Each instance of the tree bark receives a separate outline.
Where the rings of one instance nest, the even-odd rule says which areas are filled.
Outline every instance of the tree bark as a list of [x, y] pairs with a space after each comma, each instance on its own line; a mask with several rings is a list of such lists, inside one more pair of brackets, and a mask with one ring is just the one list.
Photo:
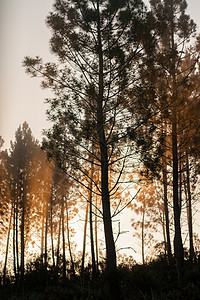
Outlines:
[[163, 210], [162, 215], [162, 229], [163, 233], [164, 247], [164, 253], [166, 259], [168, 257], [167, 250], [167, 246], [166, 231], [166, 226], [165, 217], [165, 213]]
[[72, 275], [75, 276], [75, 269], [74, 262], [72, 254], [70, 239], [69, 223], [69, 218], [68, 205], [68, 201], [66, 197], [66, 213], [67, 229], [67, 235], [68, 245], [70, 257], [71, 263], [71, 267]]
[[17, 271], [17, 275], [19, 278], [19, 271], [20, 273], [19, 264], [19, 252], [18, 239], [19, 235], [18, 224], [19, 206], [19, 199], [20, 195], [19, 190], [20, 189], [19, 186], [19, 184], [17, 188], [18, 190], [17, 196], [16, 211], [16, 255]]
[[44, 261], [44, 227], [45, 211], [45, 207], [44, 198], [42, 194], [42, 219], [41, 234], [41, 255], [42, 265]]
[[64, 196], [62, 196], [62, 204], [61, 208], [62, 222], [62, 233], [63, 249], [63, 281], [67, 280], [66, 279], [66, 260], [65, 245], [65, 235], [64, 220]]
[[15, 248], [16, 244], [15, 245], [16, 241], [16, 224], [15, 226], [16, 218], [16, 199], [14, 195], [14, 202], [13, 207], [14, 211], [13, 214], [13, 267], [15, 278], [16, 280], [17, 278], [16, 262], [16, 246]]
[[89, 212], [90, 228], [90, 232], [91, 248], [92, 266], [92, 277], [95, 278], [96, 276], [96, 269], [95, 256], [94, 245], [93, 230], [93, 226], [92, 213], [93, 215], [92, 206], [92, 199], [93, 201], [92, 188], [93, 188], [92, 185], [94, 169], [94, 165], [92, 161], [91, 163], [91, 173], [90, 177], [89, 192], [89, 208], [90, 208]]
[[[22, 179], [21, 184], [21, 258], [20, 275], [20, 279], [22, 287], [23, 289], [24, 277], [24, 264], [25, 256], [24, 258], [25, 250], [24, 234], [25, 218], [25, 198], [26, 192], [25, 185], [26, 185], [24, 180]], [[23, 178], [23, 174], [22, 177]]]
[[96, 206], [95, 213], [95, 237], [96, 253], [96, 269], [98, 273], [98, 233], [97, 218], [97, 203], [98, 205], [97, 201], [97, 197], [96, 195], [96, 199], [95, 206]]
[[87, 229], [88, 215], [89, 207], [89, 203], [87, 200], [86, 209], [86, 213], [85, 218], [84, 229], [83, 244], [82, 262], [81, 271], [83, 275], [84, 272], [84, 267], [85, 259], [86, 243]]
[[181, 213], [182, 201], [182, 162], [181, 151], [179, 154], [179, 205], [180, 211], [179, 209], [180, 213], [180, 217], [181, 217]]
[[168, 202], [167, 189], [167, 177], [166, 168], [166, 164], [164, 161], [163, 166], [163, 178], [164, 196], [164, 208], [165, 218], [165, 222], [166, 238], [167, 254], [169, 261], [169, 263], [172, 259], [171, 243], [170, 238], [169, 220]]
[[187, 183], [187, 191], [188, 195], [187, 200], [187, 212], [188, 222], [189, 240], [189, 246], [190, 256], [189, 254], [190, 261], [193, 261], [194, 257], [194, 252], [193, 237], [193, 233], [192, 216], [192, 211], [191, 194], [190, 181], [190, 177], [189, 162], [188, 155], [186, 152], [186, 165]]
[[67, 219], [66, 217], [67, 221], [67, 240], [69, 249], [69, 253], [71, 262], [71, 265], [72, 275], [75, 276], [75, 269], [73, 257], [72, 252], [70, 239], [69, 232], [69, 219], [68, 202], [66, 198], [66, 213]]
[[50, 210], [50, 214], [51, 230], [51, 242], [52, 254], [53, 268], [55, 268], [55, 261], [54, 248], [53, 233], [53, 206], [52, 201], [53, 195], [53, 191], [51, 191], [51, 197]]
[[174, 242], [174, 249], [175, 257], [177, 261], [178, 270], [181, 271], [183, 268], [184, 258], [184, 254], [182, 240], [181, 234], [180, 213], [179, 199], [178, 190], [178, 163], [177, 142], [177, 128], [176, 115], [176, 111], [173, 111], [173, 115], [172, 134], [172, 140], [173, 160], [173, 200], [174, 220], [175, 231]]
[[44, 243], [45, 241], [44, 245], [45, 243], [44, 248], [45, 252], [44, 253], [44, 260], [45, 270], [47, 270], [47, 248], [48, 244], [47, 246], [48, 229], [48, 202], [46, 199], [46, 205], [45, 205], [46, 207], [45, 212], [46, 216], [45, 217], [45, 236]]
[[141, 234], [142, 242], [142, 262], [144, 266], [145, 263], [145, 257], [144, 250], [145, 252], [144, 247], [144, 228], [145, 214], [145, 207], [143, 207], [142, 214], [142, 224], [141, 222], [142, 230]]
[[58, 269], [60, 262], [60, 238], [61, 230], [62, 214], [62, 208], [61, 210], [59, 223], [58, 234], [58, 240], [57, 244], [56, 257], [57, 257], [56, 264], [57, 269]]
[[5, 284], [6, 278], [6, 270], [7, 264], [8, 252], [9, 246], [10, 234], [12, 221], [13, 211], [13, 207], [12, 205], [11, 211], [9, 225], [8, 230], [7, 241], [6, 245], [5, 258], [3, 273], [3, 284]]

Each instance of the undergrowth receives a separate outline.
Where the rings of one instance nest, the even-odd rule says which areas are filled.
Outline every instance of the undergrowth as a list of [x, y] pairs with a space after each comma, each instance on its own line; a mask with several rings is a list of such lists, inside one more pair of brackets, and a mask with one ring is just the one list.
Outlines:
[[23, 285], [8, 276], [4, 285], [1, 280], [0, 293], [0, 300], [7, 300], [72, 300], [110, 300], [108, 299], [125, 300], [195, 300], [200, 299], [200, 260], [193, 263], [186, 261], [180, 282], [178, 279], [175, 263], [170, 264], [162, 257], [159, 258], [145, 265], [134, 264], [119, 264], [117, 271], [113, 273], [106, 272], [104, 268], [93, 278], [90, 265], [86, 268], [84, 274], [80, 275], [80, 273], [73, 275], [68, 271], [66, 278], [62, 278], [62, 270], [49, 267], [45, 269], [38, 259], [33, 262], [27, 267]]

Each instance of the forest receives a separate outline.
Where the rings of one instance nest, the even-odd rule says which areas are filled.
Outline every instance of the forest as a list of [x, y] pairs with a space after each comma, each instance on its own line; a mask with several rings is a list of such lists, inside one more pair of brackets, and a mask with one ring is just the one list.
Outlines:
[[[50, 90], [53, 96], [45, 100], [46, 112], [51, 128], [43, 130], [43, 142], [36, 141], [27, 122], [20, 125], [15, 133], [15, 140], [10, 142], [10, 149], [3, 149], [4, 139], [0, 138], [0, 299], [42, 299], [117, 299], [121, 300], [164, 299], [200, 299], [200, 244], [199, 229], [200, 205], [199, 201], [200, 149], [200, 36], [197, 31], [197, 26], [187, 13], [187, 2], [183, 0], [150, 0], [146, 6], [142, 0], [55, 0], [52, 10], [46, 18], [46, 24], [51, 32], [50, 51], [57, 59], [53, 62], [44, 62], [41, 57], [25, 56], [22, 65], [26, 74], [41, 79], [41, 88]], [[121, 215], [125, 215], [133, 230], [132, 241], [125, 245], [119, 243], [120, 238], [128, 233], [121, 227]]]

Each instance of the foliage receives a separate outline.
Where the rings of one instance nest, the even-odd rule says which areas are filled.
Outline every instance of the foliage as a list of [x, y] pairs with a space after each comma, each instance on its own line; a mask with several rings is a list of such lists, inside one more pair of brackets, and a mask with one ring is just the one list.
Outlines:
[[[151, 37], [150, 28], [145, 26], [148, 22], [147, 11], [142, 1], [113, 1], [107, 0], [99, 1], [72, 1], [68, 0], [62, 1], [56, 0], [52, 11], [47, 18], [47, 24], [52, 31], [52, 37], [50, 41], [51, 51], [59, 58], [59, 65], [52, 63], [43, 63], [42, 59], [38, 57], [34, 58], [26, 57], [23, 63], [27, 73], [32, 76], [42, 78], [42, 87], [53, 90], [55, 97], [47, 100], [49, 107], [47, 113], [49, 120], [53, 121], [53, 127], [46, 132], [47, 140], [42, 144], [48, 155], [49, 159], [54, 161], [68, 176], [90, 190], [89, 186], [84, 184], [83, 178], [95, 185], [101, 198], [102, 206], [102, 215], [104, 224], [107, 264], [109, 268], [116, 268], [116, 254], [112, 226], [110, 202], [111, 195], [117, 193], [121, 178], [128, 160], [133, 154], [129, 145], [123, 142], [127, 133], [127, 124], [131, 121], [131, 116], [124, 104], [129, 88], [137, 83], [137, 71], [133, 72], [135, 65], [139, 65], [140, 57], [146, 53], [147, 43]], [[99, 169], [101, 179], [95, 182], [90, 173], [90, 163]], [[112, 184], [113, 174], [117, 174], [117, 180]]]
[[[169, 299], [174, 300], [178, 299], [182, 300], [187, 299], [198, 299], [200, 294], [200, 260], [193, 264], [186, 260], [184, 275], [180, 285], [178, 285], [176, 266], [170, 266], [162, 256], [157, 259], [145, 265], [131, 264], [123, 264], [119, 265], [116, 274], [111, 274], [112, 278], [120, 284], [121, 292], [121, 296], [117, 299], [126, 300], [134, 299], [141, 300], [145, 299], [150, 300], [158, 299], [163, 300]], [[90, 267], [86, 272], [84, 279], [78, 274], [75, 278], [71, 279], [67, 278], [65, 282], [59, 281], [55, 281], [54, 273], [54, 269], [44, 270], [40, 260], [38, 257], [31, 265], [25, 276], [23, 299], [48, 299], [52, 300], [57, 299], [59, 300], [68, 298], [73, 299], [93, 299], [98, 300], [109, 299], [108, 277], [111, 275], [105, 271], [102, 271], [97, 278], [92, 280]], [[18, 290], [17, 285], [12, 284], [8, 284], [1, 288], [1, 299], [4, 300], [10, 299], [15, 300], [21, 299], [22, 296]]]

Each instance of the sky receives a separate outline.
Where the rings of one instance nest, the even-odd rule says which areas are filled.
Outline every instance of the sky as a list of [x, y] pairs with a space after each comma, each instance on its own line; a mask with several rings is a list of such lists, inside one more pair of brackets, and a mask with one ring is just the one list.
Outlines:
[[47, 108], [44, 104], [44, 98], [49, 97], [49, 92], [45, 91], [40, 88], [40, 79], [31, 78], [26, 74], [22, 66], [22, 62], [25, 56], [34, 56], [38, 55], [44, 58], [45, 61], [50, 61], [53, 59], [49, 52], [49, 44], [50, 32], [45, 23], [45, 19], [52, 7], [53, 0], [0, 0], [0, 134], [3, 138], [5, 142], [5, 148], [9, 147], [9, 141], [14, 139], [14, 135], [19, 125], [26, 121], [28, 122], [33, 132], [34, 137], [41, 139], [41, 129], [50, 127], [46, 120], [45, 111]]
[[[0, 0], [0, 135], [5, 140], [4, 148], [9, 149], [10, 144], [10, 140], [14, 140], [15, 130], [26, 120], [32, 130], [34, 138], [41, 140], [42, 136], [42, 129], [52, 127], [46, 120], [45, 112], [48, 107], [44, 103], [44, 99], [50, 96], [49, 92], [41, 89], [40, 84], [40, 80], [35, 78], [31, 78], [25, 72], [22, 66], [22, 62], [25, 56], [34, 56], [39, 55], [46, 61], [51, 61], [55, 59], [49, 52], [49, 41], [51, 34], [45, 23], [46, 17], [51, 10], [54, 0]], [[188, 13], [200, 27], [200, 0], [188, 0]]]

